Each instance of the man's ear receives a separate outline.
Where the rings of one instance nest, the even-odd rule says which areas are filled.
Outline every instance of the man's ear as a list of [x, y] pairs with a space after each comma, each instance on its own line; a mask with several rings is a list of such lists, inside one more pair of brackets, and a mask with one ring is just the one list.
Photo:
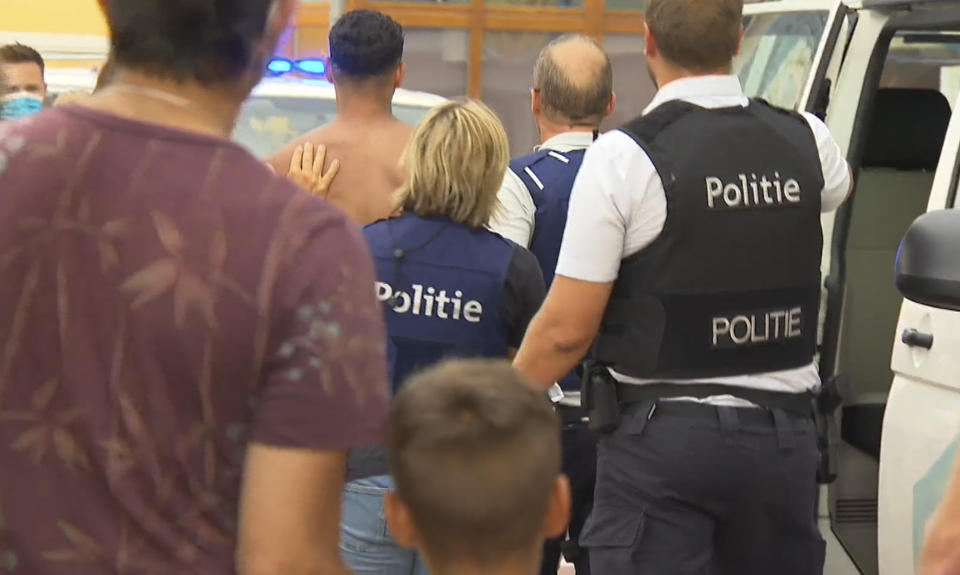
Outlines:
[[555, 481], [548, 503], [547, 512], [543, 522], [542, 533], [543, 538], [551, 538], [562, 537], [566, 532], [569, 525], [571, 509], [571, 492], [568, 478], [561, 474]]
[[539, 91], [535, 88], [531, 88], [530, 95], [531, 93], [531, 110], [532, 114], [536, 117], [540, 115], [542, 110], [542, 104], [540, 100], [540, 95]]
[[[322, 57], [324, 65], [323, 79], [332, 84], [335, 84], [334, 72], [333, 72], [331, 59], [329, 55], [325, 53]], [[329, 53], [329, 47], [328, 50]]]
[[741, 52], [745, 35], [745, 31], [743, 25], [741, 25], [739, 33], [738, 41], [735, 53], [734, 54], [735, 56], [739, 56]]
[[385, 513], [388, 527], [394, 539], [401, 547], [409, 549], [417, 549], [419, 545], [419, 537], [409, 509], [403, 501], [397, 496], [396, 492], [391, 490], [387, 494], [385, 498]]
[[656, 39], [647, 22], [643, 23], [644, 28], [645, 53], [648, 58], [656, 58], [659, 54], [659, 50]]
[[615, 91], [611, 95], [611, 99], [609, 103], [605, 112], [605, 117], [608, 117], [612, 115], [616, 109], [617, 97]]
[[403, 83], [405, 76], [406, 72], [406, 68], [405, 63], [401, 62], [398, 66], [395, 78], [394, 87], [396, 89], [401, 87]]

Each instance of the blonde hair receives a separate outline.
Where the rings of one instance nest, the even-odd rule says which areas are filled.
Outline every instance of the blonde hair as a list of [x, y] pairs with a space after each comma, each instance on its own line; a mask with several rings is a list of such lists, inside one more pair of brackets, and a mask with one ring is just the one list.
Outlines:
[[445, 103], [432, 111], [419, 123], [401, 158], [406, 180], [397, 193], [398, 204], [406, 211], [411, 211], [423, 216], [440, 215], [475, 228], [486, 226], [498, 205], [497, 195], [502, 183], [509, 161], [509, 143], [503, 126], [493, 111], [478, 100]]

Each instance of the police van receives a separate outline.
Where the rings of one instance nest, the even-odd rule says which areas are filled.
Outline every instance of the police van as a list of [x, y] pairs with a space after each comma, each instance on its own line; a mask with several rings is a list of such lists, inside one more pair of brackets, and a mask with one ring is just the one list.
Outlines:
[[[316, 128], [332, 121], [336, 115], [335, 87], [323, 78], [323, 60], [307, 60], [293, 61], [277, 59], [270, 62], [271, 74], [261, 81], [243, 107], [235, 128], [234, 140], [250, 149], [257, 156], [265, 159], [292, 140]], [[65, 100], [79, 94], [88, 94], [93, 91], [97, 80], [97, 68], [47, 68], [46, 77], [51, 104], [56, 105], [58, 99]], [[449, 100], [438, 95], [398, 88], [393, 98], [393, 112], [398, 119], [415, 126], [429, 110]]]
[[[919, 220], [905, 241], [898, 273], [894, 270], [902, 239], [913, 222], [923, 214], [959, 208], [960, 138], [960, 72], [960, 3], [956, 0], [783, 0], [748, 5], [743, 49], [735, 67], [747, 93], [777, 105], [804, 109], [824, 118], [855, 171], [857, 184], [851, 199], [836, 213], [824, 215], [823, 293], [819, 355], [821, 378], [838, 382], [846, 395], [836, 426], [835, 479], [822, 491], [821, 527], [828, 544], [827, 574], [906, 575], [915, 571], [925, 529], [952, 472], [960, 436], [960, 311], [960, 296], [924, 296], [922, 289], [959, 290], [960, 270], [943, 264], [943, 260], [959, 266], [960, 242], [938, 212]], [[924, 274], [941, 277], [932, 283], [916, 280]], [[938, 263], [940, 270], [914, 269]], [[960, 221], [954, 216], [953, 230], [960, 229]], [[911, 300], [902, 298], [897, 281]]]

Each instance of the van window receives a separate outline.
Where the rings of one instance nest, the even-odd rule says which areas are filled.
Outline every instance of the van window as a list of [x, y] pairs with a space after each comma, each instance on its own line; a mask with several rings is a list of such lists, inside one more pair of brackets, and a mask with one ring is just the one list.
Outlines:
[[952, 106], [960, 92], [960, 34], [953, 32], [922, 33], [901, 33], [896, 35], [891, 42], [887, 61], [881, 81], [881, 88], [907, 88], [936, 90], [942, 93]]
[[[234, 140], [251, 150], [257, 157], [267, 158], [292, 140], [316, 128], [332, 122], [336, 115], [336, 102], [331, 99], [327, 100], [314, 98], [270, 97], [257, 96], [251, 98], [244, 104], [234, 132]], [[425, 115], [430, 108], [420, 106], [398, 105], [394, 104], [393, 110], [396, 117], [400, 120], [411, 125], [416, 125]]]
[[787, 108], [797, 108], [810, 75], [813, 62], [825, 32], [829, 11], [802, 11], [748, 16], [744, 20], [745, 33], [742, 49], [734, 64], [734, 70], [739, 77], [748, 97], [760, 97], [772, 104]]

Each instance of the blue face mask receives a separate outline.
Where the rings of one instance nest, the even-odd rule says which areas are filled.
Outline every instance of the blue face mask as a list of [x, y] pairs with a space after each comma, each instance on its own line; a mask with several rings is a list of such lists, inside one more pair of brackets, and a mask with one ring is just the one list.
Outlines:
[[43, 108], [43, 98], [35, 94], [24, 92], [20, 92], [4, 97], [0, 103], [0, 119], [5, 120], [13, 120], [29, 116], [40, 113]]

